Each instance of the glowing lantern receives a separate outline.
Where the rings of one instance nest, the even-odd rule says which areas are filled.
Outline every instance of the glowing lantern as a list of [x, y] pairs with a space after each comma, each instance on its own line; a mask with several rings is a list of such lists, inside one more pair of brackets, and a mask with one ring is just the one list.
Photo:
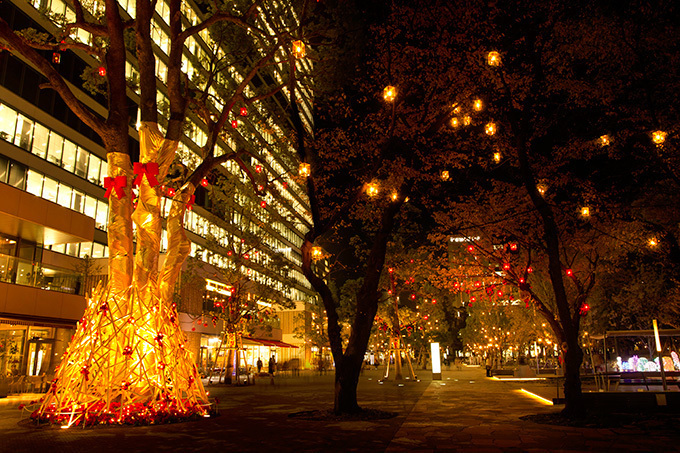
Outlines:
[[463, 117], [463, 125], [468, 126], [471, 124], [471, 117], [468, 115], [467, 115]]
[[98, 74], [103, 77], [106, 76], [106, 68], [102, 66], [98, 68]]
[[292, 43], [292, 49], [293, 55], [297, 58], [302, 58], [306, 56], [306, 50], [304, 42], [301, 41], [301, 40], [297, 40]]
[[454, 118], [451, 119], [451, 126], [454, 128], [456, 128], [460, 126], [460, 122], [459, 119], [454, 117]]
[[233, 128], [237, 128], [238, 126], [238, 122], [237, 120], [233, 120], [232, 119], [231, 124]]
[[268, 203], [264, 200], [263, 199], [260, 203], [260, 205], [262, 208], [266, 208], [267, 204]]
[[481, 111], [483, 108], [483, 103], [481, 99], [475, 99], [473, 102], [473, 109], [476, 111]]
[[200, 185], [203, 187], [208, 187], [209, 183], [207, 179], [206, 178], [202, 178], [200, 182]]
[[499, 163], [500, 163], [502, 157], [500, 152], [496, 152], [493, 154], [493, 158], [494, 162]]
[[393, 192], [391, 196], [392, 201], [397, 201], [398, 197], [398, 194], [395, 192]]
[[497, 130], [495, 123], [491, 122], [489, 123], [487, 123], [485, 127], [485, 133], [490, 136], [495, 134]]
[[255, 167], [256, 174], [257, 173], [261, 173], [262, 171], [262, 165], [258, 164]]
[[369, 197], [372, 197], [378, 195], [379, 191], [377, 184], [371, 183], [372, 184], [368, 184], [367, 187], [366, 192]]
[[240, 114], [243, 118], [244, 117], [248, 115], [248, 111], [246, 107], [241, 107], [240, 110]]
[[567, 276], [572, 277], [573, 277], [573, 270], [571, 269], [566, 269], [565, 272]]
[[536, 189], [537, 187], [537, 191], [542, 195], [546, 195], [544, 194], [546, 193], [548, 188], [547, 185], [540, 183], [542, 184], [537, 184]]
[[311, 174], [311, 169], [310, 164], [306, 163], [301, 163], [299, 166], [299, 175], [303, 177], [307, 177]]
[[499, 66], [501, 62], [500, 54], [496, 51], [492, 51], [488, 53], [487, 58], [487, 62], [489, 66]]
[[444, 170], [444, 171], [441, 172], [441, 178], [444, 182], [445, 181], [449, 180], [450, 176], [449, 171]]
[[318, 247], [314, 246], [316, 247], [312, 247], [312, 259], [315, 260], [315, 261], [320, 259], [323, 258], [323, 252], [321, 247]]
[[666, 137], [667, 133], [663, 131], [655, 131], [653, 132], [652, 133], [652, 140], [655, 144], [660, 145], [665, 142]]
[[590, 214], [589, 207], [585, 206], [581, 208], [581, 215], [584, 217], [589, 217]]
[[59, 64], [61, 59], [61, 54], [58, 52], [54, 52], [52, 56], [52, 63], [57, 64]]
[[599, 142], [602, 147], [609, 146], [611, 141], [609, 136], [607, 135], [603, 135], [599, 138]]
[[658, 245], [658, 241], [654, 238], [650, 238], [648, 241], [648, 245], [653, 248], [657, 246]]
[[505, 270], [509, 270], [511, 267], [510, 263], [504, 263], [503, 265], [503, 269]]
[[383, 93], [383, 97], [385, 101], [389, 102], [393, 101], [396, 97], [397, 92], [395, 87], [390, 85], [384, 88]]

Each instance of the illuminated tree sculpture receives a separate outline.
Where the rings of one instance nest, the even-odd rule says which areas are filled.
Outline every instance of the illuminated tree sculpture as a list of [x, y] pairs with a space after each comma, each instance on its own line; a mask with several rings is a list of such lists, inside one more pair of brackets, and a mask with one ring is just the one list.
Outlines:
[[[190, 253], [190, 243], [183, 230], [184, 213], [195, 202], [194, 192], [212, 170], [231, 159], [238, 163], [260, 194], [268, 187], [241, 158], [245, 153], [232, 144], [244, 141], [238, 130], [250, 105], [277, 94], [283, 87], [258, 83], [259, 89], [253, 89], [253, 79], [260, 74], [273, 81], [273, 69], [295, 61], [291, 43], [299, 39], [291, 6], [269, 5], [261, 10], [258, 3], [236, 6], [221, 3], [205, 15], [190, 10], [181, 0], [169, 0], [166, 5], [167, 40], [158, 45], [164, 53], [162, 67], [168, 71], [158, 75], [153, 34], [157, 29], [156, 1], [137, 0], [132, 19], [116, 0], [88, 4], [75, 0], [71, 16], [47, 14], [44, 19], [52, 22], [53, 36], [31, 30], [17, 31], [0, 18], [0, 41], [6, 49], [32, 64], [44, 77], [43, 87], [53, 88], [83, 123], [99, 135], [107, 153], [108, 173], [104, 185], [109, 202], [108, 238], [109, 254], [108, 284], [95, 290], [40, 408], [33, 414], [36, 419], [64, 425], [106, 423], [153, 423], [209, 414], [209, 403], [179, 324], [173, 296], [182, 264]], [[80, 99], [85, 96], [59, 72], [60, 53], [73, 51], [92, 66], [86, 70], [84, 89], [106, 96], [105, 118]], [[130, 129], [129, 99], [139, 98], [139, 162], [131, 162]], [[190, 115], [195, 128], [201, 129], [204, 140], [195, 140], [197, 148], [181, 157], [178, 148]], [[168, 240], [167, 256], [161, 268], [159, 261], [164, 216]], [[159, 101], [158, 76], [168, 89], [163, 102]], [[223, 76], [236, 66], [244, 71], [230, 79]], [[163, 203], [170, 203], [169, 215], [164, 215]], [[184, 20], [189, 12], [196, 20]], [[276, 16], [275, 25], [268, 14]], [[258, 120], [248, 116], [249, 123]]]

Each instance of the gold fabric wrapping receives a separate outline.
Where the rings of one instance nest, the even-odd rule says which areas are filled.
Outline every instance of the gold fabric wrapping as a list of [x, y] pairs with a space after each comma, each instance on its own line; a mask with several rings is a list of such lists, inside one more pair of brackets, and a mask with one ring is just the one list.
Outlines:
[[191, 244], [186, 235], [183, 224], [187, 204], [196, 189], [193, 185], [188, 184], [178, 192], [174, 198], [167, 221], [166, 226], [168, 238], [168, 249], [165, 262], [162, 271], [159, 286], [161, 300], [165, 303], [171, 303], [172, 298], [177, 280], [183, 263], [189, 255], [191, 250]]
[[132, 212], [131, 185], [133, 180], [132, 166], [128, 155], [123, 153], [107, 153], [108, 177], [126, 176], [127, 183], [124, 189], [126, 195], [119, 200], [114, 191], [110, 194], [109, 203], [108, 235], [109, 257], [109, 271], [110, 289], [115, 293], [124, 293], [130, 287], [133, 271], [133, 239], [131, 216]]
[[[158, 274], [158, 267], [162, 226], [161, 212], [161, 204], [162, 198], [159, 186], [151, 187], [147, 177], [143, 175], [139, 188], [139, 194], [136, 208], [133, 215], [133, 220], [136, 225], [136, 249], [133, 282], [143, 292], [152, 292], [156, 290]], [[159, 164], [159, 173], [156, 177], [159, 182], [163, 180], [173, 159], [178, 143], [177, 141], [166, 140], [161, 134], [156, 123], [143, 122], [139, 130], [140, 142], [140, 162], [144, 164], [151, 162]]]

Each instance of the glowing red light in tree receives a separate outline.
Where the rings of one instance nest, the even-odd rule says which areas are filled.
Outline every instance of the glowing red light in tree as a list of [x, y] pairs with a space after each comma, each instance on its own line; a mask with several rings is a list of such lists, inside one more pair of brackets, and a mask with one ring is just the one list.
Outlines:
[[513, 251], [517, 251], [518, 247], [517, 243], [510, 243], [510, 250]]
[[209, 183], [207, 179], [206, 178], [202, 178], [200, 184], [204, 187], [208, 187]]
[[243, 255], [244, 260], [245, 259], [249, 259], [249, 253], [248, 255], [247, 253]]
[[410, 295], [411, 300], [415, 300], [416, 298], [416, 294], [411, 294], [411, 297]]
[[475, 281], [474, 284], [475, 287], [481, 287], [481, 282], [479, 281]]
[[565, 271], [567, 276], [571, 277], [573, 276], [573, 272], [572, 269], [566, 269], [566, 271]]
[[527, 269], [527, 273], [531, 274], [533, 272], [533, 268], [532, 267], [528, 267]]
[[167, 195], [171, 197], [174, 197], [176, 193], [175, 189], [173, 188], [168, 188], [167, 191]]
[[475, 296], [471, 296], [470, 298], [470, 302], [474, 302], [476, 301], [476, 297]]
[[238, 122], [237, 120], [233, 120], [232, 119], [231, 124], [233, 128], [237, 128], [238, 126]]
[[241, 107], [240, 110], [240, 115], [244, 117], [248, 115], [248, 111], [246, 107]]
[[104, 67], [99, 67], [98, 70], [98, 74], [103, 77], [106, 76], [106, 68]]
[[510, 267], [510, 263], [504, 263], [503, 265], [503, 269], [505, 270], [509, 270], [511, 266]]
[[261, 173], [262, 171], [262, 165], [259, 165], [259, 164], [255, 166], [255, 169], [256, 173]]
[[388, 267], [388, 272], [391, 273], [395, 272], [394, 271], [394, 269], [390, 267], [389, 269]]
[[580, 308], [580, 315], [583, 316], [587, 315], [588, 311], [590, 310], [590, 306], [586, 303], [583, 303]]
[[474, 251], [474, 247], [473, 245], [469, 245], [467, 248], [467, 250], [469, 253], [473, 253]]
[[520, 284], [524, 284], [525, 283], [525, 279], [524, 278], [520, 278], [519, 281]]

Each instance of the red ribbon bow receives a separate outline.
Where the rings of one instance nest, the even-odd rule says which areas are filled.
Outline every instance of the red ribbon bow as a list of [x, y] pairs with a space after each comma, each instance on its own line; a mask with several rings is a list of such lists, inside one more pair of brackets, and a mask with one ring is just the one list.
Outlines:
[[193, 209], [193, 205], [195, 202], [195, 194], [192, 194], [189, 200], [186, 205], [187, 209], [191, 210]]
[[117, 196], [120, 201], [125, 195], [124, 189], [127, 183], [127, 178], [123, 175], [119, 176], [113, 177], [104, 177], [104, 188], [108, 190], [106, 190], [105, 197], [109, 198], [112, 190], [115, 190]]
[[159, 167], [158, 163], [150, 162], [143, 164], [139, 162], [135, 162], [133, 165], [133, 170], [135, 175], [137, 175], [133, 183], [133, 186], [139, 186], [141, 183], [144, 175], [146, 175], [148, 183], [152, 187], [159, 185], [159, 183], [155, 176], [159, 174]]

